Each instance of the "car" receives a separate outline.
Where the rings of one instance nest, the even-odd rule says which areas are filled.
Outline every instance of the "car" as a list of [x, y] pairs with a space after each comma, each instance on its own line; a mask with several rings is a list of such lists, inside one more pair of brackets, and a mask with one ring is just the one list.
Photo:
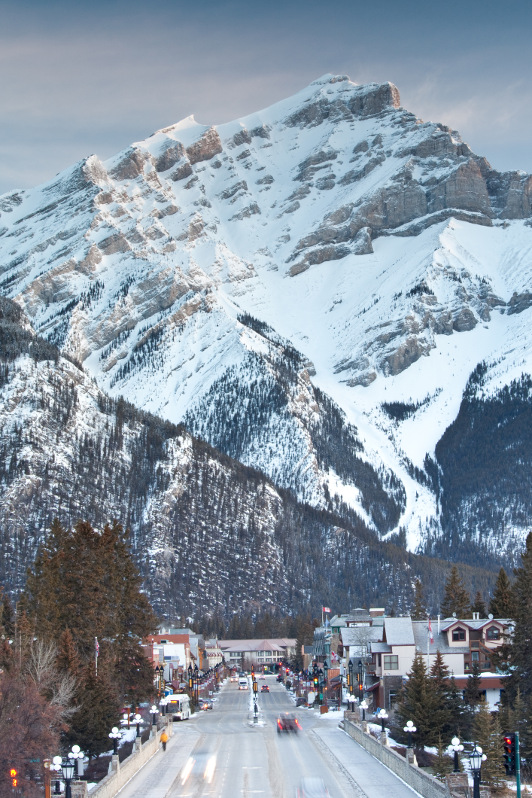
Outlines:
[[277, 721], [277, 733], [286, 732], [290, 732], [297, 733], [301, 727], [297, 718], [293, 715], [289, 713], [284, 713], [280, 715]]
[[236, 682], [238, 681], [238, 677], [234, 672], [230, 677], [230, 682]]
[[211, 699], [203, 698], [205, 699], [200, 699], [199, 704], [200, 711], [201, 710], [212, 710], [213, 708], [213, 702]]
[[216, 754], [210, 751], [200, 750], [191, 754], [181, 772], [181, 782], [183, 786], [187, 782], [204, 782], [211, 784], [215, 775], [216, 765]]
[[296, 798], [329, 798], [329, 792], [322, 778], [318, 777], [304, 777], [296, 791]]
[[270, 692], [269, 687], [270, 686], [266, 685], [267, 684], [261, 686], [261, 693], [268, 693]]
[[306, 707], [308, 705], [307, 703], [307, 699], [304, 697], [301, 696], [296, 699], [296, 707], [302, 706]]

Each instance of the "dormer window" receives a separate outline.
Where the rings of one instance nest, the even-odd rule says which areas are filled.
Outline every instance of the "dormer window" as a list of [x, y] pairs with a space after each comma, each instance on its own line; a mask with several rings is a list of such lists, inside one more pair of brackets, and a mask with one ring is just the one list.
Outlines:
[[465, 641], [466, 637], [466, 634], [465, 629], [458, 627], [459, 628], [455, 628], [452, 632], [452, 640], [455, 641]]
[[495, 626], [492, 626], [487, 629], [486, 634], [486, 639], [489, 640], [498, 640], [500, 637], [500, 632], [499, 628]]

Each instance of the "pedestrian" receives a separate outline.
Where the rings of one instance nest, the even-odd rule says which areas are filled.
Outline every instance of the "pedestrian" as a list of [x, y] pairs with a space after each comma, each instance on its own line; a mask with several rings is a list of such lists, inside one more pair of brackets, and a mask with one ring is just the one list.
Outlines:
[[168, 735], [167, 735], [166, 731], [163, 731], [160, 738], [161, 744], [162, 742], [163, 751], [166, 751], [166, 747], [168, 739]]

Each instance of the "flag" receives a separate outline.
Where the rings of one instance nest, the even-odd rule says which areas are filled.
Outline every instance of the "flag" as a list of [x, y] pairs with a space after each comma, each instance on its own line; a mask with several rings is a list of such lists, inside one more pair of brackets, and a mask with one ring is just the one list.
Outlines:
[[329, 613], [331, 612], [330, 608], [326, 607], [322, 607], [322, 611], [325, 613]]
[[431, 620], [429, 617], [428, 622], [428, 627], [429, 637], [430, 643], [434, 643], [434, 639], [432, 629]]
[[97, 637], [94, 638], [95, 644], [95, 654], [97, 658], [99, 654], [99, 645]]

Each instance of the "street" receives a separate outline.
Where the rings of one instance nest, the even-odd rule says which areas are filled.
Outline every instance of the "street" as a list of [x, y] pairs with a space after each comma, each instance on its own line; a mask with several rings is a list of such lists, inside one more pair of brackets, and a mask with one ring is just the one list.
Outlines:
[[[227, 683], [220, 693], [213, 710], [199, 713], [191, 720], [174, 724], [174, 733], [164, 754], [161, 749], [129, 784], [119, 793], [120, 798], [199, 798], [204, 795], [216, 798], [231, 798], [259, 795], [265, 798], [294, 798], [304, 779], [310, 777], [322, 778], [331, 798], [381, 798], [385, 793], [391, 798], [411, 798], [416, 794], [336, 727], [343, 714], [334, 712], [336, 722], [328, 718], [320, 718], [313, 712], [306, 709], [296, 710], [284, 687], [269, 677], [266, 682], [270, 687], [270, 693], [259, 693], [260, 723], [254, 725], [250, 711], [250, 691], [239, 691], [237, 684]], [[299, 733], [277, 733], [277, 719], [281, 712], [295, 712], [301, 725]]]

